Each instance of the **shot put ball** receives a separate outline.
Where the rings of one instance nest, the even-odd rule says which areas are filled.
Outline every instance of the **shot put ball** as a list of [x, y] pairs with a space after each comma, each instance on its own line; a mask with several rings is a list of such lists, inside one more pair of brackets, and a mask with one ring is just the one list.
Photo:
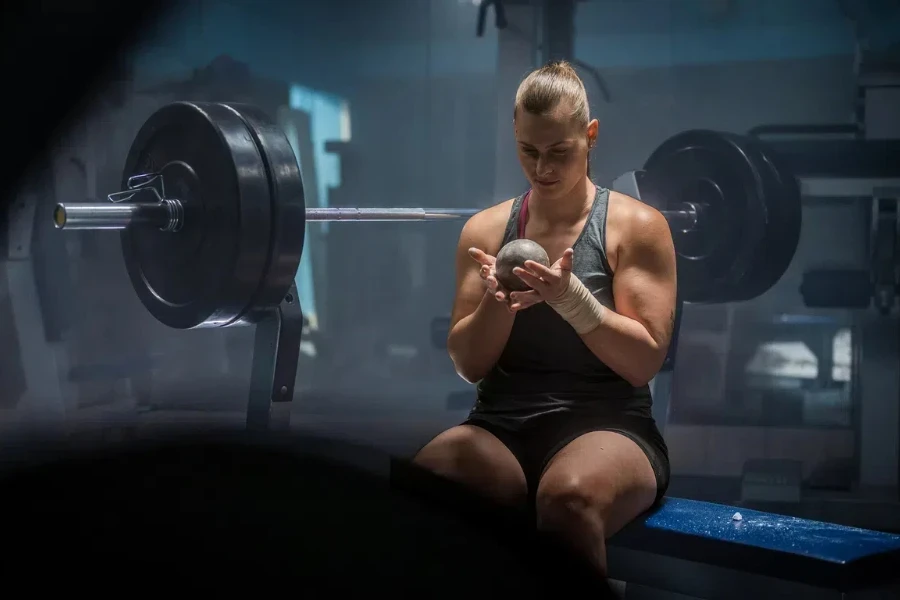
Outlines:
[[550, 263], [548, 255], [541, 245], [531, 240], [525, 239], [518, 239], [508, 243], [502, 247], [496, 258], [495, 269], [497, 280], [504, 289], [511, 291], [526, 291], [532, 288], [512, 272], [515, 267], [524, 267], [525, 261], [530, 260], [549, 267]]

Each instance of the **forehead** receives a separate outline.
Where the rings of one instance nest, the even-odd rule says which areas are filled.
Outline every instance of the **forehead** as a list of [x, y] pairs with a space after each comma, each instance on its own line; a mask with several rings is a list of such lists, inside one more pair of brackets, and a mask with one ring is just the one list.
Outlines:
[[517, 112], [515, 126], [515, 132], [517, 141], [537, 146], [549, 145], [577, 137], [581, 131], [576, 122], [567, 112], [558, 108], [546, 115], [535, 115], [523, 110]]

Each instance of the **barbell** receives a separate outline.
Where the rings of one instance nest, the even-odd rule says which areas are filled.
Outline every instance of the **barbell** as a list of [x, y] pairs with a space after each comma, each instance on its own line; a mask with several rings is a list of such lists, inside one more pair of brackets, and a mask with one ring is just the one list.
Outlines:
[[[299, 266], [307, 221], [438, 221], [471, 217], [481, 209], [306, 207], [303, 184], [295, 155], [283, 131], [258, 108], [242, 104], [178, 102], [161, 107], [147, 119], [134, 139], [125, 162], [121, 191], [110, 194], [106, 203], [58, 203], [53, 216], [56, 228], [66, 230], [120, 230], [125, 266], [138, 297], [155, 318], [173, 328], [223, 327], [248, 323], [284, 301]], [[800, 188], [775, 155], [759, 141], [731, 134], [693, 129], [668, 139], [652, 153], [641, 170], [635, 172], [639, 199], [658, 208], [670, 223], [677, 252], [680, 296], [686, 302], [723, 302], [747, 300], [763, 293], [782, 276], [796, 251], [800, 227]]]

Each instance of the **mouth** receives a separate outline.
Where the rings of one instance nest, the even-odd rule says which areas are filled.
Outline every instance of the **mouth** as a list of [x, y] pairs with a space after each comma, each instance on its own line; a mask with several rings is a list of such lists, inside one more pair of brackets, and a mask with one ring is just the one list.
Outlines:
[[559, 183], [559, 180], [553, 180], [547, 181], [536, 179], [535, 182], [537, 184], [544, 187], [548, 187], [556, 184]]

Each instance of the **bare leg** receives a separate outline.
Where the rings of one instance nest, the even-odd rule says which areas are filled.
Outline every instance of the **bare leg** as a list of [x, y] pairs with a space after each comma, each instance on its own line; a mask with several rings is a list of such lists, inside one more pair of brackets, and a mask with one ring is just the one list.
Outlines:
[[538, 525], [543, 529], [557, 532], [585, 554], [605, 576], [607, 568], [605, 540], [652, 506], [656, 495], [656, 478], [649, 461], [639, 446], [626, 436], [611, 431], [598, 431], [584, 434], [566, 446], [551, 460], [542, 477], [537, 492]]
[[527, 495], [527, 487], [524, 474], [517, 460], [504, 444], [488, 431], [472, 425], [460, 425], [443, 432], [425, 446], [415, 457], [413, 462], [442, 476], [467, 486], [501, 503], [515, 505], [523, 503]]

